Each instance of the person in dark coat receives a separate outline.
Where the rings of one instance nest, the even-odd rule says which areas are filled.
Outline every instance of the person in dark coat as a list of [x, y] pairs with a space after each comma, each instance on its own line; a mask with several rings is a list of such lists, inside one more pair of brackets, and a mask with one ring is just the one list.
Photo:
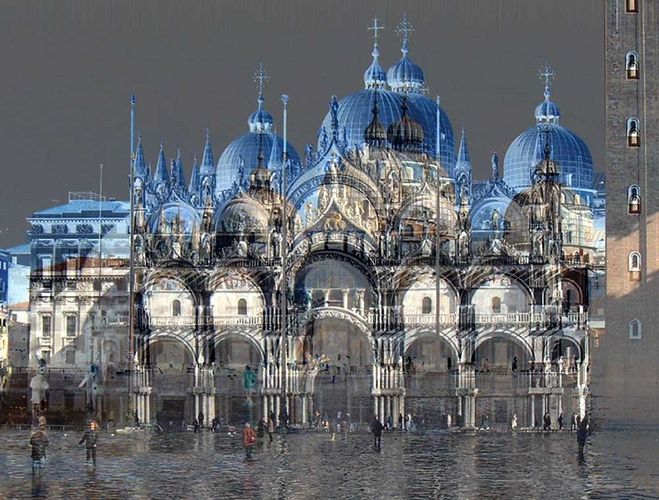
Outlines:
[[257, 437], [259, 438], [263, 438], [265, 434], [266, 428], [267, 430], [267, 425], [264, 417], [262, 417], [259, 421], [257, 427]]
[[544, 430], [546, 431], [551, 429], [551, 418], [549, 413], [547, 412], [546, 412], [543, 418], [543, 424], [544, 422], [543, 429]]
[[564, 418], [562, 412], [558, 417], [558, 422], [559, 430], [563, 430], [564, 422]]
[[370, 426], [372, 432], [374, 437], [374, 446], [380, 449], [381, 445], [381, 437], [383, 429], [383, 426], [374, 414], [374, 416]]
[[194, 419], [192, 425], [193, 425], [194, 433], [199, 433], [200, 431], [200, 427], [198, 419]]
[[204, 421], [204, 416], [203, 412], [200, 411], [198, 417], [199, 426], [202, 430], [203, 429]]
[[269, 437], [269, 442], [272, 443], [273, 441], [273, 435], [275, 431], [276, 427], [276, 422], [275, 413], [271, 412], [269, 416], [267, 428], [267, 430]]
[[85, 431], [78, 444], [79, 445], [85, 444], [86, 452], [86, 461], [87, 465], [91, 465], [96, 466], [96, 454], [98, 438], [98, 426], [94, 420], [90, 424], [89, 428]]
[[589, 432], [589, 421], [588, 416], [585, 416], [579, 423], [577, 431], [577, 440], [579, 448], [579, 456], [582, 456], [586, 442], [587, 437]]
[[45, 433], [45, 426], [39, 426], [38, 430], [33, 433], [30, 439], [32, 464], [33, 475], [37, 469], [40, 471], [42, 467], [46, 454], [46, 448], [49, 443], [48, 439]]

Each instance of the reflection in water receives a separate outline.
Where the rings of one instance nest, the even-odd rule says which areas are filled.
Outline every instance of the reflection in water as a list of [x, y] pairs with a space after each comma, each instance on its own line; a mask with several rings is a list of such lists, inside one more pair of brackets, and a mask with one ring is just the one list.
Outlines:
[[32, 476], [27, 432], [0, 431], [0, 463], [4, 469], [0, 478], [0, 497], [135, 498], [163, 497], [232, 498], [412, 498], [543, 497], [572, 498], [592, 496], [623, 497], [643, 495], [655, 498], [659, 493], [659, 473], [655, 469], [659, 432], [600, 432], [590, 437], [583, 456], [579, 457], [575, 435], [571, 433], [530, 434], [468, 433], [437, 432], [421, 434], [384, 433], [380, 452], [372, 448], [372, 437], [367, 434], [352, 434], [332, 441], [327, 433], [277, 435], [274, 443], [259, 445], [255, 450], [253, 462], [245, 462], [239, 435], [178, 433], [158, 435], [141, 434], [112, 436], [103, 434], [99, 444], [97, 469], [86, 467], [84, 454], [76, 445], [76, 436], [50, 432], [49, 458], [40, 476]]

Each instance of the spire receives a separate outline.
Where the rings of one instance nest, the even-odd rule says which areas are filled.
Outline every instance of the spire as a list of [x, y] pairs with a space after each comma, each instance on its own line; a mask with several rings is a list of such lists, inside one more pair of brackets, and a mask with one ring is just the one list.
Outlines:
[[367, 127], [364, 134], [364, 140], [369, 146], [380, 147], [385, 145], [387, 138], [387, 131], [379, 120], [378, 116], [379, 112], [378, 107], [378, 92], [374, 92], [374, 99], [372, 111], [372, 119], [370, 123]]
[[206, 140], [202, 159], [201, 168], [201, 175], [212, 175], [215, 167], [210, 137], [209, 129], [206, 129]]
[[538, 75], [539, 79], [544, 82], [544, 101], [537, 106], [535, 112], [535, 116], [537, 124], [544, 123], [558, 123], [560, 116], [560, 111], [558, 106], [550, 100], [551, 94], [551, 82], [556, 76], [555, 70], [545, 60], [545, 65], [539, 70]]
[[469, 153], [467, 144], [465, 130], [462, 126], [462, 133], [461, 140], [458, 153], [458, 157], [457, 161], [460, 162], [470, 163]]
[[169, 173], [167, 169], [167, 163], [164, 152], [164, 146], [161, 140], [159, 155], [156, 166], [155, 178], [156, 182], [162, 182], [167, 183], [169, 180]]
[[283, 159], [283, 151], [280, 143], [277, 136], [273, 134], [272, 139], [272, 144], [269, 158], [267, 166], [270, 171], [274, 171], [279, 170], [282, 165]]
[[148, 171], [144, 156], [141, 133], [138, 137], [138, 143], [135, 156], [134, 163], [134, 172], [135, 176], [140, 177], [144, 177], [148, 176]]
[[556, 73], [554, 69], [550, 65], [546, 59], [544, 67], [539, 70], [538, 78], [544, 81], [544, 96], [546, 101], [549, 101], [551, 94], [551, 81], [556, 77]]
[[178, 147], [176, 160], [172, 161], [172, 174], [171, 172], [172, 183], [175, 189], [182, 193], [185, 192], [186, 187], [183, 169], [180, 146]]
[[264, 93], [265, 83], [269, 80], [269, 76], [264, 69], [263, 64], [260, 63], [254, 75], [254, 81], [257, 85], [258, 92], [257, 103], [257, 110], [250, 115], [248, 122], [250, 132], [259, 133], [269, 132], [273, 125], [273, 118], [264, 108]]
[[200, 174], [199, 167], [196, 155], [194, 158], [190, 181], [188, 190], [190, 194], [199, 194], [200, 186]]
[[379, 31], [385, 28], [377, 23], [379, 19], [375, 18], [372, 25], [368, 26], [367, 29], [373, 32], [373, 38], [372, 63], [367, 69], [364, 74], [365, 89], [374, 88], [384, 88], [386, 84], [386, 73], [379, 63], [379, 54], [378, 43]]
[[411, 24], [408, 20], [405, 11], [403, 17], [401, 21], [396, 28], [396, 32], [399, 36], [402, 43], [401, 50], [405, 59], [409, 51], [408, 42], [409, 44], [409, 35], [415, 30]]

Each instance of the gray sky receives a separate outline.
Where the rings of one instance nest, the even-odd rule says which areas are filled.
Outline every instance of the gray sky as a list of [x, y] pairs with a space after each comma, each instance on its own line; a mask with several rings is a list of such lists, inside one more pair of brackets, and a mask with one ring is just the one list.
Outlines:
[[541, 101], [543, 88], [536, 75], [546, 57], [557, 72], [552, 95], [562, 110], [561, 124], [576, 131], [590, 146], [597, 170], [602, 170], [604, 106], [603, 69], [604, 3], [600, 0], [481, 0], [371, 1], [359, 0], [215, 1], [71, 1], [0, 0], [0, 145], [3, 181], [0, 185], [0, 247], [25, 242], [26, 218], [34, 211], [66, 201], [68, 191], [98, 190], [98, 163], [104, 163], [104, 194], [127, 200], [129, 143], [129, 95], [134, 92], [138, 98], [137, 127], [141, 130], [148, 160], [154, 165], [161, 137], [169, 159], [180, 144], [188, 176], [194, 154], [201, 156], [206, 128], [210, 128], [216, 159], [231, 140], [247, 131], [246, 119], [255, 107], [256, 90], [251, 76], [261, 60], [271, 77], [266, 90], [266, 105], [281, 132], [281, 112], [278, 95], [289, 94], [289, 138], [301, 155], [307, 142], [316, 143], [316, 134], [332, 94], [342, 97], [363, 88], [362, 73], [370, 63], [371, 39], [366, 27], [376, 15], [385, 26], [380, 44], [382, 65], [386, 69], [400, 58], [400, 44], [393, 31], [404, 10], [415, 29], [410, 42], [410, 56], [424, 69], [432, 96], [438, 94], [458, 136], [461, 125], [466, 126], [476, 179], [487, 176], [491, 151], [498, 151], [502, 158], [510, 142], [522, 131], [534, 124], [533, 109]]

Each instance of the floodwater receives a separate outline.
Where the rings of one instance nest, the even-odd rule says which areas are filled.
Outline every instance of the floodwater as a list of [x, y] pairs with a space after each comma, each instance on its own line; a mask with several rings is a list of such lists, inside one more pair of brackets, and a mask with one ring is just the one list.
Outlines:
[[178, 433], [158, 435], [141, 434], [100, 435], [97, 469], [85, 465], [85, 449], [77, 446], [80, 433], [49, 432], [48, 459], [40, 476], [32, 476], [28, 431], [0, 431], [0, 498], [187, 498], [284, 498], [288, 499], [375, 498], [659, 498], [659, 431], [597, 432], [590, 437], [582, 460], [578, 459], [576, 438], [573, 433], [468, 433], [434, 432], [414, 434], [384, 433], [381, 451], [373, 449], [371, 436], [365, 433], [338, 435], [333, 442], [328, 433], [315, 433], [276, 435], [271, 445], [266, 438], [254, 451], [254, 460], [245, 461], [239, 435]]

